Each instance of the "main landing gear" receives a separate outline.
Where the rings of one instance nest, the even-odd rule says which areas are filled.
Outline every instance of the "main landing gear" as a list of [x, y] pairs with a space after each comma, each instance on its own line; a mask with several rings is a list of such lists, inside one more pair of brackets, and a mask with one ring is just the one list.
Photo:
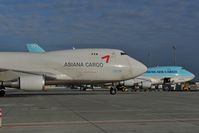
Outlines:
[[110, 89], [110, 93], [111, 95], [115, 95], [117, 92], [117, 88], [115, 87], [111, 87]]
[[0, 88], [0, 97], [6, 96], [4, 95], [6, 94], [4, 90], [6, 88]]

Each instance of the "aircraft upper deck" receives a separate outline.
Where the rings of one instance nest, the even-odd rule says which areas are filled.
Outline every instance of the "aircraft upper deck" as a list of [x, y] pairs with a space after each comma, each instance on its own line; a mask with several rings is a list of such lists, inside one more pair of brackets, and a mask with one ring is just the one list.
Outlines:
[[186, 76], [194, 76], [193, 74], [182, 67], [180, 66], [159, 66], [161, 67], [156, 67], [148, 68], [147, 72], [142, 76], [181, 76], [179, 75]]

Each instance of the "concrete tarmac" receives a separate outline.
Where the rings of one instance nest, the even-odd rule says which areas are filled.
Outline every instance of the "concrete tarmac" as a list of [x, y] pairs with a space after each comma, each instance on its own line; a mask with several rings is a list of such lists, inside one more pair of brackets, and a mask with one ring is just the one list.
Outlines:
[[114, 96], [110, 95], [108, 91], [89, 91], [85, 92], [60, 90], [54, 91], [52, 90], [48, 92], [22, 92], [8, 91], [6, 97], [0, 98], [0, 107], [3, 111], [3, 126], [0, 130], [0, 133], [67, 133], [195, 133], [199, 132], [199, 92], [140, 92], [120, 93]]

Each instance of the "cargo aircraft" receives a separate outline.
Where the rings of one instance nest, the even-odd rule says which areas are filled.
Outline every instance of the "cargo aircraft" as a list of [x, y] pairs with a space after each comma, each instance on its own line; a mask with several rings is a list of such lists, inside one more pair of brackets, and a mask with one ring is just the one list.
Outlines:
[[112, 49], [77, 49], [75, 50], [69, 50], [46, 52], [37, 53], [19, 52], [0, 52], [0, 95], [3, 96], [5, 95], [5, 88], [8, 87], [26, 90], [45, 90], [45, 85], [61, 85], [94, 84], [100, 84], [111, 83], [111, 86], [107, 87], [110, 89], [110, 94], [116, 94], [116, 84], [122, 81], [134, 78], [144, 73], [147, 69], [145, 65], [138, 61], [133, 58], [129, 57], [126, 53], [120, 50]]
[[135, 87], [135, 86], [139, 87], [143, 89], [149, 89], [153, 86], [156, 86], [157, 89], [158, 85], [163, 85], [163, 88], [164, 90], [166, 86], [168, 90], [168, 85], [173, 85], [183, 83], [190, 81], [195, 78], [195, 75], [184, 68], [180, 66], [156, 66], [158, 67], [154, 67], [148, 68], [147, 72], [146, 72], [142, 75], [133, 79], [127, 80], [119, 83], [121, 84], [117, 86], [120, 88], [125, 87]]

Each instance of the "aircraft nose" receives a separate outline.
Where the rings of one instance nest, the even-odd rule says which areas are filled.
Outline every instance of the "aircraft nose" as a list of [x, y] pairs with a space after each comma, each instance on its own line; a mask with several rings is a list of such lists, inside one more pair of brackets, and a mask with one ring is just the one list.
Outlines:
[[185, 75], [186, 73], [185, 77], [186, 75], [189, 79], [190, 80], [191, 80], [195, 78], [195, 75], [189, 71], [187, 70], [185, 70]]
[[133, 77], [136, 77], [141, 75], [147, 71], [147, 67], [142, 63], [130, 57], [129, 56], [130, 59], [129, 60], [131, 67], [131, 72], [133, 73]]

